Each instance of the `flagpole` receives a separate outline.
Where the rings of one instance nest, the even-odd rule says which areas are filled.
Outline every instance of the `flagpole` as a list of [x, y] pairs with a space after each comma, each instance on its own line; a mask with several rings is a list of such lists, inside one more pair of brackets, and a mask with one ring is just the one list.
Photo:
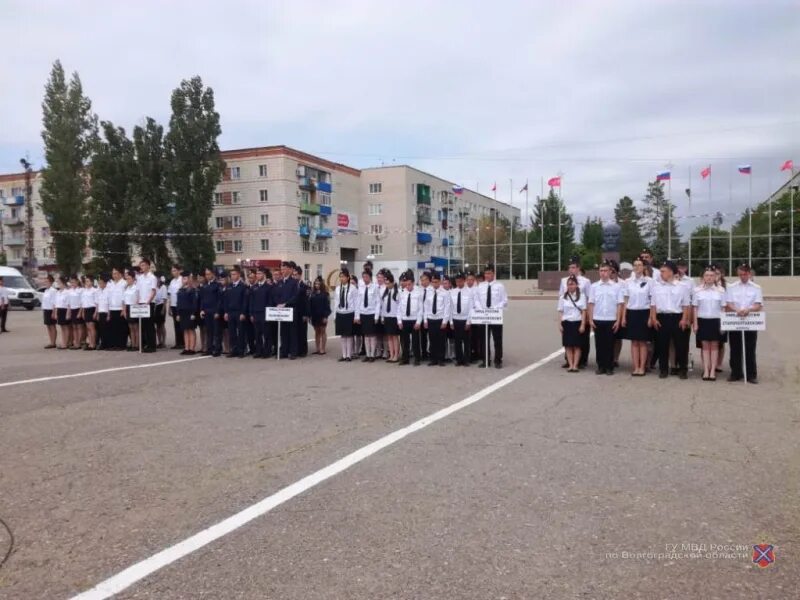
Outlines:
[[563, 172], [559, 171], [558, 173], [559, 181], [558, 209], [557, 226], [558, 230], [557, 259], [557, 265], [556, 270], [560, 272], [561, 258], [561, 217], [563, 201]]
[[[482, 215], [480, 213], [476, 222], [477, 224], [477, 230], [476, 235], [477, 239], [476, 262], [479, 266], [481, 264], [480, 259], [480, 239], [481, 223], [481, 219]], [[464, 272], [465, 255], [465, 251], [462, 255], [462, 266], [461, 271]]]
[[523, 229], [525, 236], [525, 244], [524, 248], [525, 254], [525, 279], [529, 280], [529, 260], [528, 256], [529, 242], [529, 222], [530, 220], [528, 215], [529, 201], [528, 181], [526, 178], [525, 191], [525, 221]]
[[771, 173], [768, 177], [768, 227], [769, 228], [768, 235], [768, 275], [772, 277], [772, 255], [773, 251], [772, 222], [772, 197], [773, 195], [771, 189]]
[[[540, 273], [544, 271], [544, 242], [545, 222], [544, 199], [544, 179], [542, 175], [541, 182], [541, 196], [539, 197], [540, 211], [540, 248], [541, 260]], [[542, 278], [540, 274], [538, 278]]]
[[510, 178], [510, 196], [509, 200], [510, 212], [510, 226], [509, 249], [509, 280], [513, 279], [513, 241], [514, 225], [513, 202], [513, 179]]
[[[711, 264], [712, 258], [712, 236], [711, 232], [712, 220], [711, 214], [709, 212], [709, 228], [708, 232], [709, 248], [708, 252], [709, 260], [709, 264]], [[712, 202], [712, 196], [711, 179], [709, 174], [708, 194], [709, 198], [709, 211], [711, 210]]]
[[790, 185], [790, 275], [794, 277], [794, 199], [795, 189], [792, 183], [794, 176], [794, 169], [792, 166], [791, 173], [791, 177], [789, 181]]
[[671, 171], [673, 166], [670, 161], [666, 166], [669, 171], [668, 185], [667, 210], [667, 258], [671, 260], [672, 259], [671, 244]]
[[[733, 276], [733, 231], [734, 223], [732, 219], [729, 234], [729, 255], [728, 276], [731, 277]], [[729, 203], [732, 204], [733, 203], [732, 190], [732, 180], [730, 168], [729, 169]]]
[[497, 197], [496, 184], [495, 182], [494, 199], [495, 203], [493, 213], [493, 263], [495, 270], [497, 267], [497, 202]]
[[752, 269], [752, 167], [751, 171], [748, 175], [749, 184], [748, 217], [748, 263]]

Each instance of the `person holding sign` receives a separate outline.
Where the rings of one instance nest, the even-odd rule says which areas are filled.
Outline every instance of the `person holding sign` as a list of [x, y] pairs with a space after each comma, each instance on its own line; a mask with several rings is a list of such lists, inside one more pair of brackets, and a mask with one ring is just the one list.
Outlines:
[[595, 334], [596, 374], [614, 375], [614, 336], [620, 326], [624, 301], [623, 286], [611, 280], [612, 267], [610, 262], [606, 261], [599, 268], [600, 280], [592, 284], [588, 301], [588, 321]]
[[341, 356], [337, 361], [341, 362], [351, 362], [354, 349], [354, 324], [358, 291], [358, 286], [351, 283], [349, 269], [343, 268], [340, 272], [340, 283], [335, 290], [334, 299], [336, 303], [335, 314], [335, 334], [340, 336]]
[[656, 351], [658, 358], [660, 372], [658, 377], [666, 379], [669, 375], [669, 365], [670, 343], [675, 345], [675, 358], [680, 379], [687, 379], [688, 348], [684, 349], [680, 342], [680, 331], [689, 326], [689, 307], [690, 303], [688, 287], [675, 280], [676, 266], [672, 261], [665, 261], [660, 269], [661, 279], [653, 284], [651, 291], [651, 306], [649, 324], [657, 331], [656, 344]]
[[423, 327], [429, 333], [430, 347], [429, 355], [430, 359], [429, 366], [445, 366], [446, 334], [451, 315], [450, 294], [441, 287], [441, 274], [436, 271], [431, 274], [431, 287], [428, 291], [427, 299], [423, 303]]
[[421, 344], [419, 332], [422, 324], [423, 312], [422, 291], [414, 285], [414, 278], [412, 273], [409, 269], [399, 277], [402, 288], [396, 303], [396, 310], [397, 326], [399, 330], [401, 339], [402, 357], [398, 365], [408, 365], [412, 354], [414, 358], [414, 366], [419, 366], [421, 362]]
[[[761, 287], [751, 281], [751, 268], [749, 264], [740, 264], [737, 270], [739, 281], [727, 287], [725, 300], [727, 312], [735, 312], [738, 317], [746, 317], [749, 313], [763, 311], [763, 297]], [[729, 361], [731, 372], [728, 381], [739, 381], [743, 379], [744, 375], [742, 368], [742, 343], [744, 343], [744, 349], [747, 378], [747, 383], [758, 383], [756, 356], [757, 331], [749, 331], [737, 332], [733, 331], [729, 333], [730, 351], [730, 357]]]
[[562, 344], [565, 349], [565, 355], [568, 365], [567, 372], [578, 373], [581, 353], [582, 336], [586, 325], [586, 318], [587, 300], [585, 295], [581, 293], [580, 284], [576, 276], [568, 276], [565, 293], [558, 299], [559, 329], [562, 335]]
[[707, 266], [703, 275], [703, 284], [695, 289], [692, 297], [693, 313], [693, 330], [702, 349], [703, 381], [716, 381], [716, 368], [721, 336], [720, 321], [720, 314], [725, 306], [725, 291], [717, 283], [717, 278], [714, 266]]
[[[504, 310], [507, 306], [508, 299], [504, 285], [495, 279], [495, 269], [493, 264], [487, 264], [484, 270], [484, 281], [478, 284], [475, 296], [475, 308], [482, 309], [492, 308]], [[489, 334], [494, 342], [494, 364], [497, 369], [502, 368], [503, 354], [503, 324], [485, 325], [489, 330]], [[480, 340], [483, 359], [479, 366], [484, 369], [491, 360], [491, 354], [485, 335], [481, 335]]]

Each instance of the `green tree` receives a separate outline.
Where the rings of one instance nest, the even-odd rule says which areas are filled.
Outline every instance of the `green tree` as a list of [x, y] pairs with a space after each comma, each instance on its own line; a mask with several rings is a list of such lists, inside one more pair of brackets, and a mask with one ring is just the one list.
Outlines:
[[672, 257], [677, 257], [682, 253], [679, 235], [674, 217], [675, 207], [665, 198], [663, 183], [658, 181], [648, 182], [647, 192], [643, 200], [644, 205], [640, 213], [640, 222], [642, 236], [653, 252], [654, 260], [658, 263], [668, 258], [668, 237], [671, 237], [671, 251]]
[[627, 196], [623, 196], [618, 202], [614, 210], [615, 222], [621, 227], [620, 238], [620, 256], [622, 260], [632, 261], [643, 249], [644, 243], [639, 223], [640, 217], [632, 199]]
[[729, 232], [722, 229], [718, 226], [721, 222], [714, 219], [711, 224], [700, 225], [690, 234], [691, 260], [691, 274], [698, 277], [709, 263], [718, 263], [727, 269], [727, 261], [729, 253]]
[[[544, 244], [544, 270], [560, 270], [565, 268], [574, 252], [575, 244], [573, 219], [571, 214], [567, 212], [565, 204], [551, 187], [548, 196], [543, 199], [538, 199], [534, 207], [530, 230], [524, 234], [521, 242], [524, 250], [524, 235], [528, 235], [528, 244], [529, 278], [538, 277], [538, 273], [541, 267], [542, 257], [542, 239]], [[516, 265], [520, 261], [515, 261], [515, 271]], [[522, 261], [524, 263], [524, 254]]]
[[581, 243], [578, 249], [581, 263], [587, 269], [592, 268], [600, 263], [602, 256], [603, 232], [603, 224], [602, 219], [595, 217], [587, 217], [585, 222], [582, 224], [581, 239]]
[[103, 121], [101, 125], [103, 136], [96, 141], [94, 154], [90, 168], [91, 198], [89, 202], [88, 221], [92, 231], [91, 246], [98, 256], [92, 265], [107, 270], [114, 266], [126, 266], [130, 264], [131, 240], [130, 232], [140, 213], [133, 198], [133, 190], [136, 174], [136, 167], [133, 143], [127, 136], [124, 129], [115, 127], [112, 123]]
[[213, 90], [204, 86], [200, 77], [196, 76], [189, 80], [184, 80], [172, 93], [170, 127], [165, 139], [166, 173], [166, 196], [174, 200], [175, 207], [173, 229], [177, 233], [205, 234], [174, 237], [173, 244], [181, 263], [194, 270], [213, 264], [215, 255], [209, 223], [212, 211], [213, 191], [221, 179], [224, 167], [217, 140], [221, 132], [219, 115], [215, 110]]
[[86, 239], [85, 233], [88, 186], [85, 169], [96, 136], [97, 120], [91, 110], [91, 102], [83, 93], [81, 81], [77, 73], [73, 74], [68, 84], [60, 61], [55, 61], [45, 89], [45, 96], [42, 104], [43, 114], [43, 137], [46, 165], [42, 170], [42, 184], [40, 189], [41, 207], [53, 234], [53, 242], [57, 263], [63, 272], [69, 273], [78, 272], [81, 268]]
[[136, 175], [133, 188], [137, 217], [134, 237], [140, 248], [141, 255], [152, 259], [159, 270], [166, 270], [171, 262], [166, 240], [172, 223], [174, 205], [169, 204], [165, 186], [165, 156], [163, 127], [151, 118], [147, 118], [144, 127], [136, 126], [133, 131], [133, 145], [135, 153]]

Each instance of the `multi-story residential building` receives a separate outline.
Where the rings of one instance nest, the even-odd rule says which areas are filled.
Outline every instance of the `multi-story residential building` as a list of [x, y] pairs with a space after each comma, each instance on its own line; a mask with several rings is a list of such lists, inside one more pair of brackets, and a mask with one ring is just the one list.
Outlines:
[[[25, 194], [25, 173], [0, 175], [0, 250], [5, 253], [8, 266], [22, 269], [25, 256], [26, 203]], [[40, 208], [39, 190], [41, 183], [40, 173], [36, 172], [32, 174], [33, 230], [35, 265], [43, 271], [55, 267], [55, 256], [48, 224]]]

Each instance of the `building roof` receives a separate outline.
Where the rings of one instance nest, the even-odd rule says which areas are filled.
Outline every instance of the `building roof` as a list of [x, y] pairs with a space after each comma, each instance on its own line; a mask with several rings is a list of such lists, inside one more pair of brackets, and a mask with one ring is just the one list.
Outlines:
[[269, 146], [227, 150], [221, 151], [221, 157], [226, 160], [249, 158], [283, 156], [288, 156], [296, 159], [302, 162], [311, 163], [335, 170], [345, 172], [355, 176], [360, 176], [361, 171], [352, 167], [343, 164], [330, 161], [295, 149], [284, 145]]

